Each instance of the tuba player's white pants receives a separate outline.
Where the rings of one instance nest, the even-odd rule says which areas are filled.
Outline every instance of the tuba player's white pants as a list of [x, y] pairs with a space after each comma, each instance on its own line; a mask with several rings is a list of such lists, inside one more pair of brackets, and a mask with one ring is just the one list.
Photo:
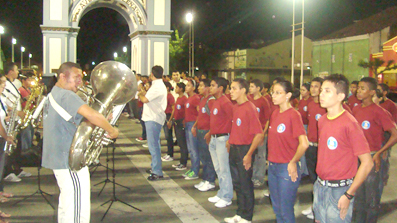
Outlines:
[[60, 190], [58, 210], [58, 223], [90, 223], [90, 177], [88, 168], [87, 166], [78, 171], [74, 172], [69, 169], [59, 169], [53, 170], [55, 176]]

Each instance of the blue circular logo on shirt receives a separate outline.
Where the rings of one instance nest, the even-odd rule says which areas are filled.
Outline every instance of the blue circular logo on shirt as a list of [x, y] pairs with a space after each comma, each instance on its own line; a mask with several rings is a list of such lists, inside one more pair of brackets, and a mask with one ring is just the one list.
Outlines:
[[204, 106], [202, 109], [202, 113], [206, 113], [206, 110]]
[[213, 112], [214, 115], [217, 115], [218, 113], [218, 109], [216, 107]]
[[366, 120], [362, 122], [362, 128], [366, 130], [368, 130], [370, 127], [370, 122]]
[[338, 144], [337, 140], [333, 137], [329, 137], [327, 141], [327, 145], [330, 150], [335, 150], [337, 148]]
[[320, 120], [318, 119], [321, 118], [322, 115], [321, 114], [317, 114], [315, 117], [316, 121]]
[[181, 105], [178, 104], [177, 107], [178, 111], [179, 110], [181, 109]]
[[258, 106], [257, 108], [258, 114], [260, 112], [260, 108]]
[[236, 122], [237, 126], [240, 126], [241, 124], [241, 119], [237, 118]]
[[190, 104], [188, 102], [186, 105], [186, 108], [189, 108]]
[[306, 113], [307, 111], [307, 106], [304, 106], [303, 109]]
[[286, 128], [284, 124], [282, 123], [278, 125], [277, 130], [278, 133], [283, 133], [284, 132]]

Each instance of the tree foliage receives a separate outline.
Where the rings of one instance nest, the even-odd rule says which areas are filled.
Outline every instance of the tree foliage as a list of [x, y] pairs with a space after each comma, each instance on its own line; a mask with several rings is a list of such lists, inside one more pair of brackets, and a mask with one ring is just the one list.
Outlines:
[[185, 38], [186, 34], [186, 33], [181, 36], [179, 35], [179, 31], [176, 29], [173, 34], [170, 41], [169, 48], [169, 62], [170, 72], [176, 71], [184, 71], [188, 70], [188, 63], [189, 59], [188, 50], [188, 38]]
[[370, 69], [373, 73], [377, 76], [377, 75], [389, 70], [397, 69], [397, 64], [394, 64], [394, 60], [390, 60], [387, 62], [385, 67], [381, 70], [379, 71], [378, 69], [386, 62], [383, 60], [378, 58], [374, 58], [374, 60], [367, 62], [363, 60], [360, 60], [358, 64], [359, 67], [366, 68]]

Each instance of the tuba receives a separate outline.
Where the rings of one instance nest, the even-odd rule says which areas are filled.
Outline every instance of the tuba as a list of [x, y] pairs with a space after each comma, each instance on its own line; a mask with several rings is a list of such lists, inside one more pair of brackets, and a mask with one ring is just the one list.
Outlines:
[[[112, 112], [113, 106], [125, 104], [131, 100], [135, 96], [137, 89], [137, 82], [133, 73], [126, 65], [115, 61], [107, 61], [99, 64], [92, 70], [90, 81], [92, 85], [92, 102], [89, 106], [106, 117]], [[78, 126], [71, 145], [69, 153], [69, 165], [71, 170], [77, 171], [84, 167], [89, 165], [98, 158], [104, 145], [107, 145], [113, 141], [104, 137], [105, 132], [106, 131], [98, 127], [93, 126], [84, 118], [79, 126]]]

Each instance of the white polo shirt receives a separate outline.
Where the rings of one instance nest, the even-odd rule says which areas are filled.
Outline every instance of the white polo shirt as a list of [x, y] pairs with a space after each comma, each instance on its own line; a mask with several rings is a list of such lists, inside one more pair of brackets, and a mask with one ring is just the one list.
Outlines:
[[[17, 98], [21, 97], [20, 93], [13, 83], [11, 81], [7, 80], [6, 82], [5, 89], [3, 92], [3, 93], [8, 99], [4, 101], [3, 102], [7, 104], [7, 106], [11, 108], [13, 107], [13, 103], [10, 101], [11, 99], [14, 103], [17, 99]], [[22, 111], [21, 102], [21, 100], [18, 104], [17, 110], [20, 111]], [[10, 92], [6, 91], [9, 90]], [[10, 100], [8, 100], [9, 98]]]
[[153, 121], [163, 125], [166, 119], [165, 110], [167, 106], [167, 90], [165, 85], [162, 79], [161, 78], [156, 80], [152, 81], [152, 85], [149, 89], [145, 96], [148, 100], [149, 101], [148, 103], [144, 103], [143, 108], [142, 120], [145, 121]]

